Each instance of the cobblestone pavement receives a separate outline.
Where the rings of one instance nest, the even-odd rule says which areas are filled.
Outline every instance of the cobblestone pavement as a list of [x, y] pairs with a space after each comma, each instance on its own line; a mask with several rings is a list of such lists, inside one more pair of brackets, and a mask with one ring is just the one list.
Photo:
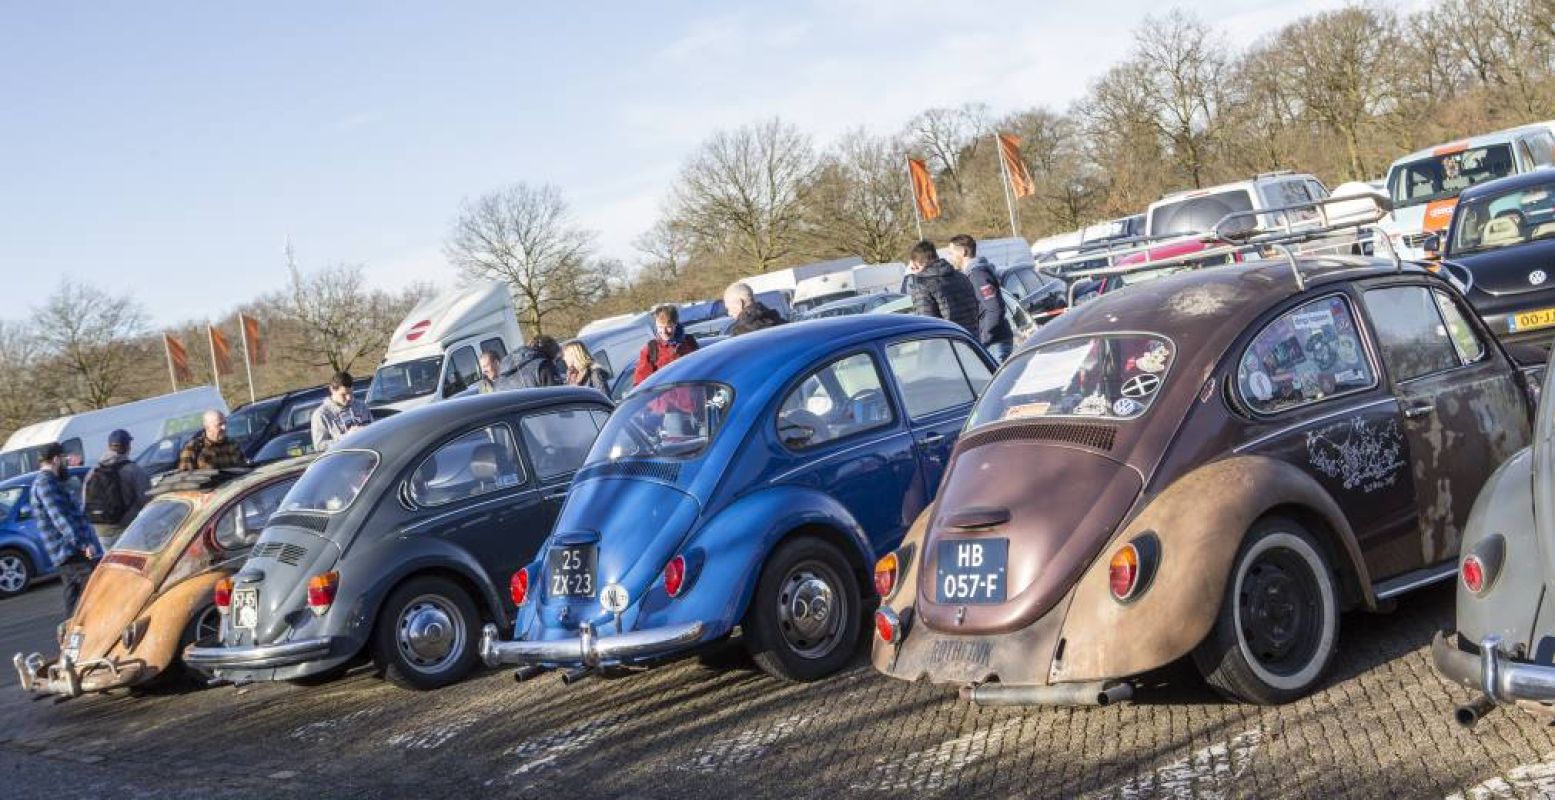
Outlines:
[[[952, 688], [907, 684], [875, 675], [861, 656], [840, 676], [812, 685], [783, 685], [744, 665], [711, 669], [693, 660], [621, 679], [589, 679], [568, 688], [555, 675], [516, 685], [507, 672], [487, 672], [438, 693], [412, 693], [392, 687], [363, 671], [314, 689], [286, 684], [92, 697], [64, 703], [26, 699], [9, 676], [0, 691], [0, 785], [6, 798], [104, 796], [111, 790], [139, 797], [710, 797], [1090, 797], [1555, 797], [1555, 730], [1522, 712], [1497, 711], [1472, 732], [1453, 726], [1449, 711], [1467, 695], [1437, 678], [1428, 662], [1429, 635], [1452, 620], [1450, 585], [1407, 596], [1394, 614], [1345, 616], [1339, 661], [1326, 689], [1304, 701], [1269, 709], [1222, 703], [1182, 667], [1152, 677], [1132, 704], [1101, 709], [980, 709], [958, 701]], [[58, 586], [45, 586], [0, 604], [0, 655], [47, 645], [60, 603]]]

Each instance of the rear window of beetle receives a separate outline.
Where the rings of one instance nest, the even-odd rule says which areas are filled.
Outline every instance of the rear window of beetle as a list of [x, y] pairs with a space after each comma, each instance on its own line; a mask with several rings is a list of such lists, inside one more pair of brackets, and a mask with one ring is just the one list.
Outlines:
[[968, 427], [1011, 419], [1064, 416], [1130, 419], [1143, 415], [1159, 394], [1176, 351], [1166, 338], [1141, 333], [1072, 338], [1058, 341], [1016, 355], [996, 374], [977, 404]]
[[311, 464], [282, 502], [277, 513], [295, 511], [333, 513], [347, 509], [362, 490], [378, 463], [378, 454], [365, 450], [333, 451]]
[[183, 500], [157, 499], [145, 506], [115, 543], [112, 549], [155, 554], [164, 548], [191, 512], [191, 506]]

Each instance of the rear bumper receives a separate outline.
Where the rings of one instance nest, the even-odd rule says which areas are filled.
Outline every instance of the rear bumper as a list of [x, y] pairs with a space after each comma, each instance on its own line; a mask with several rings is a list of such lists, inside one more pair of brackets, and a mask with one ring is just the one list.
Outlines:
[[580, 626], [580, 637], [538, 641], [502, 641], [495, 625], [484, 626], [479, 653], [488, 666], [596, 667], [617, 665], [635, 661], [646, 661], [680, 652], [700, 642], [710, 626], [698, 621], [605, 636], [596, 635], [592, 626], [586, 623]]
[[144, 672], [144, 665], [139, 662], [120, 663], [111, 659], [93, 659], [78, 663], [64, 656], [52, 663], [47, 663], [41, 653], [33, 653], [24, 657], [20, 652], [12, 657], [23, 690], [32, 693], [71, 698], [77, 697], [84, 693], [110, 690], [139, 682]]
[[1479, 654], [1468, 652], [1459, 647], [1457, 632], [1438, 632], [1432, 643], [1432, 658], [1437, 671], [1443, 676], [1468, 688], [1478, 690], [1497, 703], [1509, 704], [1521, 701], [1536, 702], [1555, 702], [1555, 666], [1538, 665], [1515, 660], [1500, 649], [1500, 637], [1488, 636], [1480, 642]]
[[184, 661], [192, 667], [213, 672], [222, 678], [224, 670], [246, 670], [285, 667], [322, 659], [330, 655], [334, 641], [334, 637], [317, 637], [267, 645], [224, 647], [205, 647], [191, 646], [184, 651]]

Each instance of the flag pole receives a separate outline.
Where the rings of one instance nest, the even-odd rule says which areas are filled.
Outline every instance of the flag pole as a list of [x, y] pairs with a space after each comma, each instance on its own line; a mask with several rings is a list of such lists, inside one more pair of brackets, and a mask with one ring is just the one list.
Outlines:
[[217, 362], [214, 344], [213, 326], [207, 322], [208, 343], [211, 353], [213, 372], [213, 377], [218, 394], [222, 394], [219, 366]]
[[996, 130], [993, 134], [996, 156], [1001, 168], [1002, 182], [1011, 226], [1012, 236], [1019, 237], [1013, 193], [1008, 165], [1005, 160], [1003, 143]]
[[164, 332], [164, 349], [167, 360], [172, 389], [175, 394], [178, 390], [178, 386], [175, 367], [171, 354], [170, 346], [168, 336]]
[[257, 400], [252, 372], [253, 361], [248, 336], [248, 327], [244, 315], [240, 313], [239, 318], [240, 330], [242, 338], [246, 372], [251, 404]]
[[920, 241], [924, 240], [922, 215], [918, 207], [917, 195], [913, 181], [910, 156], [904, 155], [904, 165], [908, 176], [909, 200], [913, 209], [918, 237]]

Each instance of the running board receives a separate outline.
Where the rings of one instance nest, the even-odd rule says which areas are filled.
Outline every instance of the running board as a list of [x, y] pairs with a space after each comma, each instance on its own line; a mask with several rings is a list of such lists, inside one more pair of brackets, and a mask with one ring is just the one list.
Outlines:
[[1389, 599], [1418, 588], [1453, 578], [1458, 570], [1457, 559], [1451, 561], [1416, 570], [1388, 579], [1373, 586], [1374, 597], [1379, 600]]

